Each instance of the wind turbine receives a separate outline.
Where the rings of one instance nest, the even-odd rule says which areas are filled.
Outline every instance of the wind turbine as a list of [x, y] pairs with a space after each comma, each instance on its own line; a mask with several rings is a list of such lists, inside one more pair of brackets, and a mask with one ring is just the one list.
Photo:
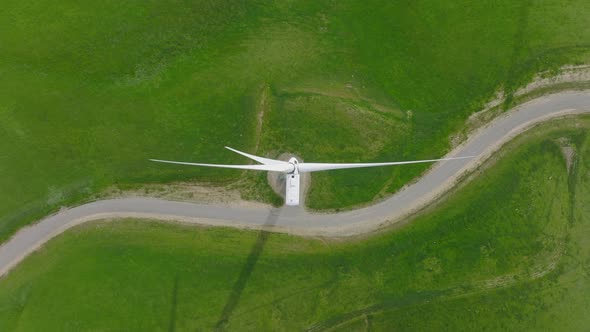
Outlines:
[[471, 156], [437, 159], [410, 161], [373, 163], [299, 163], [297, 159], [293, 157], [288, 162], [255, 156], [226, 146], [225, 148], [260, 163], [257, 165], [233, 165], [213, 164], [184, 162], [154, 159], [148, 159], [151, 161], [165, 163], [195, 166], [215, 167], [224, 168], [251, 170], [278, 172], [288, 174], [286, 178], [286, 196], [285, 194], [286, 205], [295, 206], [299, 205], [300, 187], [300, 173], [342, 169], [388, 166], [452, 160], [471, 158]]

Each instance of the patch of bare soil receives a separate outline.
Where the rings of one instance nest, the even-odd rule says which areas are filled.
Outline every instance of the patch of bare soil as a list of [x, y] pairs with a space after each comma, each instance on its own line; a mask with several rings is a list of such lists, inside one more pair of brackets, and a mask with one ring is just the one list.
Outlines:
[[368, 103], [372, 109], [380, 113], [392, 114], [402, 118], [407, 115], [400, 110], [392, 107], [381, 104], [370, 98], [363, 97], [361, 93], [352, 86], [352, 84], [347, 84], [346, 89], [339, 89], [335, 88], [327, 89], [322, 89], [310, 87], [301, 87], [285, 90], [289, 92], [300, 92], [314, 94], [320, 96], [350, 100], [359, 100]]
[[[532, 82], [514, 92], [513, 97], [521, 97], [537, 90], [566, 83], [579, 83], [590, 82], [590, 65], [585, 65], [575, 66], [570, 65], [561, 67], [557, 74], [549, 71], [538, 73], [532, 81]], [[451, 148], [456, 147], [468, 137], [471, 132], [484, 126], [496, 117], [504, 112], [500, 106], [505, 100], [507, 96], [503, 88], [500, 88], [495, 94], [493, 98], [486, 104], [482, 110], [472, 114], [467, 120], [465, 126], [465, 130], [450, 137]]]
[[206, 204], [224, 204], [236, 206], [257, 206], [261, 207], [266, 205], [258, 202], [248, 201], [242, 199], [239, 191], [227, 188], [228, 187], [201, 185], [190, 183], [179, 182], [168, 184], [148, 184], [144, 185], [139, 188], [129, 189], [121, 189], [115, 186], [109, 187], [98, 196], [102, 198], [149, 197], [178, 201], [182, 201]]
[[256, 129], [256, 142], [254, 151], [257, 152], [259, 148], [260, 142], [262, 135], [262, 130], [264, 121], [264, 117], [266, 113], [270, 110], [270, 100], [269, 102], [270, 87], [267, 85], [263, 85], [258, 106], [257, 124]]
[[549, 87], [553, 85], [565, 83], [580, 82], [590, 81], [590, 65], [586, 65], [574, 66], [571, 65], [560, 68], [558, 74], [554, 75], [550, 72], [543, 72], [536, 75], [532, 82], [526, 86], [517, 90], [514, 94], [514, 96], [521, 96], [529, 93], [537, 89]]
[[563, 137], [556, 140], [559, 145], [565, 161], [566, 161], [566, 165], [568, 173], [570, 173], [575, 157], [576, 150], [572, 147], [570, 141]]

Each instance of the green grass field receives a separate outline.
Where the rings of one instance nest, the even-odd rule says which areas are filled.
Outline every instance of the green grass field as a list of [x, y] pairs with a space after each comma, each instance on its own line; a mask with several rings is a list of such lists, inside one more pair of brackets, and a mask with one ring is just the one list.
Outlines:
[[[497, 1], [486, 3], [455, 1], [436, 2], [316, 1], [114, 1], [4, 1], [0, 13], [0, 161], [0, 219], [0, 239], [4, 239], [18, 228], [62, 206], [79, 202], [111, 185], [125, 186], [186, 180], [226, 184], [242, 177], [245, 198], [279, 203], [260, 176], [227, 171], [149, 164], [147, 158], [237, 163], [245, 160], [221, 149], [225, 145], [273, 157], [282, 152], [294, 152], [311, 161], [370, 161], [440, 157], [448, 147], [448, 135], [461, 128], [463, 120], [503, 85], [511, 92], [538, 71], [587, 60], [590, 31], [586, 18], [590, 9], [587, 1]], [[345, 171], [314, 175], [309, 201], [312, 208], [325, 209], [344, 208], [362, 204], [392, 192], [422, 172], [426, 165], [375, 170]], [[261, 131], [257, 129], [259, 113], [265, 109]]]
[[[282, 234], [189, 226], [142, 221], [94, 222], [69, 230], [29, 257], [0, 282], [0, 329], [21, 331], [108, 330], [140, 331], [149, 330], [187, 331], [219, 329], [232, 330], [323, 330], [331, 328], [343, 330], [441, 330], [583, 330], [588, 326], [590, 242], [587, 235], [590, 228], [590, 135], [590, 116], [545, 124], [511, 142], [496, 161], [434, 208], [421, 214], [411, 223], [401, 228], [347, 241], [328, 239], [308, 239]], [[567, 145], [576, 151], [574, 166], [568, 171], [561, 147]]]

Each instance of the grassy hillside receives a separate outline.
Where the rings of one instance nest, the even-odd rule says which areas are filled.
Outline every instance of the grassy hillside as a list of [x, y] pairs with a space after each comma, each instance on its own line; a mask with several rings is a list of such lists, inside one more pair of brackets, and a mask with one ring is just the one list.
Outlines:
[[[98, 222], [76, 227], [48, 243], [45, 247], [28, 258], [0, 282], [0, 329], [25, 331], [50, 330], [209, 330], [215, 327], [230, 330], [323, 330], [332, 326], [344, 330], [390, 330], [394, 328], [408, 330], [540, 330], [581, 330], [588, 325], [588, 258], [589, 203], [590, 117], [546, 125], [514, 141], [497, 162], [438, 206], [399, 230], [347, 241], [324, 239], [306, 239], [287, 235], [217, 228], [203, 228], [143, 221]], [[575, 166], [568, 172], [561, 147], [568, 145], [576, 150]]]
[[[447, 137], [501, 85], [513, 89], [537, 71], [585, 59], [590, 33], [586, 18], [590, 10], [586, 1], [554, 1], [532, 2], [496, 1], [488, 4], [457, 1], [434, 2], [316, 1], [125, 1], [4, 1], [0, 14], [0, 138], [0, 213], [0, 239], [5, 238], [19, 227], [61, 206], [74, 203], [112, 184], [128, 185], [186, 180], [204, 181], [224, 184], [245, 176], [247, 198], [277, 202], [260, 175], [246, 175], [237, 172], [148, 164], [147, 158], [237, 163], [244, 159], [222, 150], [223, 144], [273, 157], [284, 151], [294, 152], [311, 161], [367, 161], [439, 157], [447, 148]], [[424, 170], [425, 165], [397, 168], [338, 172], [314, 175], [309, 201], [313, 208], [341, 208], [360, 204], [392, 192]]]

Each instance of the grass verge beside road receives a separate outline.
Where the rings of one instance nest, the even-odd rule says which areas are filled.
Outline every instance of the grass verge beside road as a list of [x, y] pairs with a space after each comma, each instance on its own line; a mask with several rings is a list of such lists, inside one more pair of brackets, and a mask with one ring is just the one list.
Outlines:
[[[590, 30], [586, 18], [590, 11], [587, 0], [570, 1], [566, 7], [561, 1], [470, 3], [460, 1], [383, 3], [379, 1], [293, 2], [192, 1], [131, 2], [103, 1], [99, 3], [41, 0], [33, 3], [5, 0], [0, 18], [0, 74], [0, 188], [7, 188], [0, 193], [0, 239], [5, 239], [22, 226], [64, 206], [74, 204], [111, 185], [130, 186], [178, 181], [205, 181], [225, 185], [242, 179], [246, 198], [279, 203], [262, 178], [233, 171], [149, 164], [147, 158], [228, 163], [243, 163], [243, 158], [222, 150], [224, 145], [272, 157], [290, 151], [310, 160], [341, 162], [397, 160], [440, 157], [448, 147], [448, 136], [460, 130], [467, 116], [477, 110], [501, 85], [514, 90], [538, 71], [561, 67], [564, 63], [585, 63]], [[420, 174], [428, 166], [418, 165], [395, 169], [345, 171], [316, 175], [308, 201], [317, 209], [349, 208], [389, 194]], [[269, 88], [269, 109], [260, 133], [257, 129], [262, 87]], [[375, 142], [378, 148], [367, 148], [368, 141]], [[328, 115], [339, 117], [335, 124]]]
[[[305, 329], [320, 330], [333, 327], [347, 330], [369, 326], [377, 330], [388, 330], [394, 327], [415, 330], [446, 328], [456, 330], [479, 329], [537, 329], [541, 326], [568, 326], [574, 329], [586, 326], [588, 287], [587, 261], [590, 254], [585, 236], [588, 225], [588, 178], [590, 154], [589, 117], [577, 117], [544, 124], [511, 142], [492, 165], [433, 209], [425, 212], [401, 229], [344, 241], [335, 239], [307, 239], [283, 234], [188, 226], [144, 221], [96, 222], [77, 227], [56, 238], [23, 262], [0, 283], [0, 328], [7, 330], [115, 329], [120, 330], [190, 330], [215, 328], [249, 330]], [[562, 152], [563, 145], [576, 150], [576, 162], [569, 172]]]

